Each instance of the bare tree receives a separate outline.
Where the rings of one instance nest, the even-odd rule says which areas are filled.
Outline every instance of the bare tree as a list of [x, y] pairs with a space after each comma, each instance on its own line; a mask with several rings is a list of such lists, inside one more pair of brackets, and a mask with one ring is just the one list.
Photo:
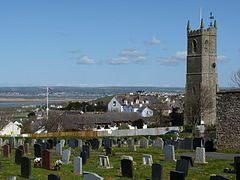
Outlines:
[[189, 96], [188, 94], [185, 98], [184, 111], [185, 118], [185, 122], [187, 122], [187, 124], [195, 125], [199, 125], [201, 121], [206, 114], [207, 113], [212, 113], [214, 108], [214, 103], [213, 99], [211, 95], [211, 89], [204, 87], [202, 87], [200, 93], [193, 93], [193, 95]]
[[10, 112], [6, 111], [0, 111], [0, 126], [4, 125], [5, 123], [10, 121], [12, 117], [12, 114]]
[[233, 84], [233, 86], [238, 87], [236, 88], [240, 88], [240, 68], [238, 71], [233, 74], [231, 79]]
[[63, 130], [63, 113], [59, 111], [49, 111], [49, 115], [47, 119], [46, 116], [42, 121], [42, 127], [43, 127], [49, 132], [59, 132]]

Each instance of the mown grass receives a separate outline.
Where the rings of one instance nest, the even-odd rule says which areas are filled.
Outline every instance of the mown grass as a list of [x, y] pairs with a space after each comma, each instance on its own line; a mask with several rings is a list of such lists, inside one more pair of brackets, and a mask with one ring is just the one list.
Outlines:
[[[129, 155], [133, 157], [135, 163], [134, 164], [135, 172], [134, 170], [135, 179], [142, 180], [151, 179], [151, 167], [147, 166], [142, 166], [142, 154], [152, 154], [154, 162], [162, 164], [164, 167], [164, 180], [168, 180], [170, 178], [169, 175], [170, 170], [174, 170], [176, 162], [170, 162], [164, 161], [164, 155], [162, 150], [158, 150], [151, 147], [147, 149], [142, 149], [138, 148], [137, 152], [133, 152], [129, 151], [127, 147], [118, 148], [117, 146], [113, 148], [114, 154], [109, 156], [110, 162], [113, 167], [112, 169], [104, 169], [98, 168], [99, 162], [98, 154], [105, 154], [102, 148], [97, 151], [92, 151], [91, 154], [90, 159], [88, 159], [87, 165], [83, 165], [83, 171], [92, 172], [96, 173], [101, 176], [108, 180], [119, 180], [129, 179], [121, 177], [120, 160], [122, 155]], [[189, 176], [185, 179], [190, 180], [209, 180], [211, 175], [214, 174], [223, 175], [231, 179], [235, 179], [235, 174], [227, 174], [223, 173], [223, 169], [227, 167], [230, 168], [234, 168], [229, 164], [233, 162], [232, 160], [208, 159], [207, 158], [208, 164], [194, 164], [194, 169], [191, 168], [189, 171]], [[79, 156], [80, 149], [73, 149], [71, 157], [71, 163], [67, 165], [63, 165], [60, 171], [47, 170], [40, 168], [34, 168], [32, 165], [32, 175], [37, 177], [33, 179], [42, 180], [47, 180], [47, 176], [52, 173], [61, 175], [61, 180], [80, 180], [84, 177], [74, 174], [73, 173], [73, 160], [74, 156]], [[17, 176], [17, 179], [20, 180], [24, 179], [19, 176], [21, 172], [20, 165], [14, 165], [14, 157], [15, 149], [12, 150], [11, 158], [7, 159], [1, 156], [0, 160], [3, 166], [0, 172], [0, 179], [6, 179], [11, 176]], [[61, 157], [56, 155], [53, 149], [52, 156], [53, 154], [53, 164], [57, 159], [61, 159]], [[28, 156], [33, 158], [33, 150], [31, 147], [30, 152], [32, 152]], [[177, 151], [177, 153], [187, 151], [180, 150], [182, 151]]]

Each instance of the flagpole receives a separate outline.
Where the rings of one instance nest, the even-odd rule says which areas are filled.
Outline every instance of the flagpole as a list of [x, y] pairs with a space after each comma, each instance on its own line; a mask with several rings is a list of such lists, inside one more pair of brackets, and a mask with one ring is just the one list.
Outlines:
[[47, 114], [47, 120], [48, 118], [48, 109], [49, 111], [48, 104], [48, 86], [47, 88], [47, 110], [46, 108]]

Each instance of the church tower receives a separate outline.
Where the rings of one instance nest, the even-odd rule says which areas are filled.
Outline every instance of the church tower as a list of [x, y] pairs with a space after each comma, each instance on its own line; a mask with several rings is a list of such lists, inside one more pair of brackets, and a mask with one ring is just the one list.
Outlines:
[[217, 28], [216, 19], [208, 28], [204, 28], [204, 24], [203, 19], [201, 19], [200, 28], [196, 30], [191, 30], [189, 20], [187, 26], [187, 67], [185, 96], [184, 115], [184, 124], [201, 124], [210, 125], [215, 124], [216, 120], [216, 92], [218, 91], [216, 62], [217, 58], [217, 40], [216, 42], [217, 34]]

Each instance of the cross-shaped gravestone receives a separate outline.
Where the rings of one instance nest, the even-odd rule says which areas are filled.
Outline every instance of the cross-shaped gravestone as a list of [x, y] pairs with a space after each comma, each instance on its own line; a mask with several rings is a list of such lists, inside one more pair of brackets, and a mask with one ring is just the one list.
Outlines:
[[147, 165], [151, 166], [153, 162], [152, 157], [152, 155], [147, 154], [143, 154], [142, 158], [143, 164], [141, 165]]
[[104, 168], [108, 168], [106, 169], [113, 168], [110, 166], [109, 157], [108, 156], [100, 155], [99, 154], [100, 165], [97, 167]]

